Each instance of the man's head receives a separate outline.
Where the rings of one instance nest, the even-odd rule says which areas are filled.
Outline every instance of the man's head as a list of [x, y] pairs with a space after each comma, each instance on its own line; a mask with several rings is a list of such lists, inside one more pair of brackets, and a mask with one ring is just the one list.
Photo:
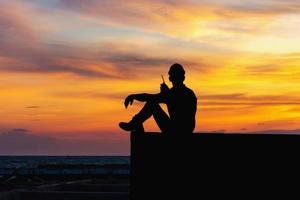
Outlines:
[[182, 65], [181, 65], [177, 63], [173, 64], [170, 68], [169, 73], [168, 71], [169, 76], [169, 80], [171, 81], [173, 85], [181, 85], [185, 79], [185, 71]]

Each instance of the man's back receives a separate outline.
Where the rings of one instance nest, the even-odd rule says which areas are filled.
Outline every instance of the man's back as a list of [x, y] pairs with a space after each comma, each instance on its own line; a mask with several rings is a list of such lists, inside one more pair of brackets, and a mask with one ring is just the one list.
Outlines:
[[192, 133], [195, 127], [195, 118], [197, 106], [197, 99], [193, 91], [185, 86], [186, 85], [183, 85], [179, 87], [172, 87], [168, 93], [167, 101], [167, 105], [171, 121], [172, 131], [181, 132], [181, 131], [186, 132]]

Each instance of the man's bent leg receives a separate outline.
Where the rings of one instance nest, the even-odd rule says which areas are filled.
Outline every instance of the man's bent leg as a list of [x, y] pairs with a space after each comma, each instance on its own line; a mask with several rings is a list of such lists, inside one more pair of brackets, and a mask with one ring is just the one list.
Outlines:
[[160, 106], [159, 104], [157, 104], [153, 105], [154, 109], [153, 108], [153, 113], [152, 113], [155, 120], [158, 126], [163, 133], [167, 133], [170, 129], [170, 119], [169, 117]]
[[146, 102], [146, 103], [142, 109], [141, 108], [140, 112], [135, 115], [132, 119], [133, 122], [139, 124], [141, 124], [152, 116], [154, 106], [153, 105], [155, 104], [150, 101], [148, 102]]
[[143, 108], [133, 119], [133, 121], [135, 121], [138, 123], [142, 123], [148, 119], [153, 115], [154, 118], [158, 126], [162, 132], [167, 132], [169, 129], [170, 120], [169, 117], [160, 106], [158, 103], [155, 103], [150, 101], [148, 102], [147, 102]]
[[139, 113], [134, 116], [131, 121], [127, 123], [125, 122], [120, 122], [119, 124], [120, 128], [121, 128], [126, 131], [131, 131], [144, 132], [143, 123], [145, 121], [152, 116], [152, 103], [148, 102], [147, 102]]
[[151, 101], [148, 102], [147, 102], [140, 112], [132, 118], [132, 120], [128, 123], [121, 122], [120, 124], [119, 124], [121, 128], [127, 131], [131, 131], [136, 129], [137, 127], [141, 127], [142, 123], [151, 117], [153, 115], [155, 120], [162, 132], [164, 132], [167, 130], [169, 122], [169, 118], [168, 116], [158, 104]]

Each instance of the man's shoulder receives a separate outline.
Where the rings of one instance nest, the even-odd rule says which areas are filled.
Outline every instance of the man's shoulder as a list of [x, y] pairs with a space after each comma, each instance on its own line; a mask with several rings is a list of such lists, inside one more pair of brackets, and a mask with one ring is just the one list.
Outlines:
[[[181, 92], [182, 92], [189, 96], [197, 98], [196, 97], [196, 96], [193, 90], [188, 87], [184, 85], [184, 86], [179, 89], [181, 94]], [[170, 91], [171, 93], [179, 90], [177, 89], [179, 88], [171, 88]]]
[[186, 86], [185, 87], [186, 92], [190, 94], [191, 96], [195, 96], [196, 98], [196, 96], [193, 90]]

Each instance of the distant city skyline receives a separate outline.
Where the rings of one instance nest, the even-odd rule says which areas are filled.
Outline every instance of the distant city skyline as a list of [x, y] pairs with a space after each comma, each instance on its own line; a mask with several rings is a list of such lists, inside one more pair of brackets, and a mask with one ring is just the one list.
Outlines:
[[[34, 152], [34, 145], [40, 142], [37, 152], [59, 154], [78, 154], [81, 147], [83, 154], [116, 155], [129, 153], [129, 135], [120, 130], [117, 122], [128, 119], [142, 107], [138, 102], [126, 111], [123, 102], [127, 94], [144, 92], [153, 93], [159, 92], [162, 74], [167, 78], [168, 68], [175, 62], [181, 63], [186, 69], [186, 84], [195, 91], [198, 98], [198, 104], [196, 132], [239, 132], [243, 133], [270, 130], [290, 130], [293, 134], [300, 129], [300, 37], [300, 2], [296, 0], [254, 0], [250, 1], [234, 0], [145, 0], [141, 1], [91, 0], [84, 1], [76, 0], [0, 0], [0, 105], [1, 109], [0, 138], [8, 144], [15, 144], [17, 147], [0, 147], [0, 153], [18, 153], [30, 148], [30, 141], [34, 141], [32, 149], [27, 152]], [[147, 122], [145, 130], [154, 131], [158, 130], [153, 122]], [[64, 149], [63, 141], [70, 142]]]

